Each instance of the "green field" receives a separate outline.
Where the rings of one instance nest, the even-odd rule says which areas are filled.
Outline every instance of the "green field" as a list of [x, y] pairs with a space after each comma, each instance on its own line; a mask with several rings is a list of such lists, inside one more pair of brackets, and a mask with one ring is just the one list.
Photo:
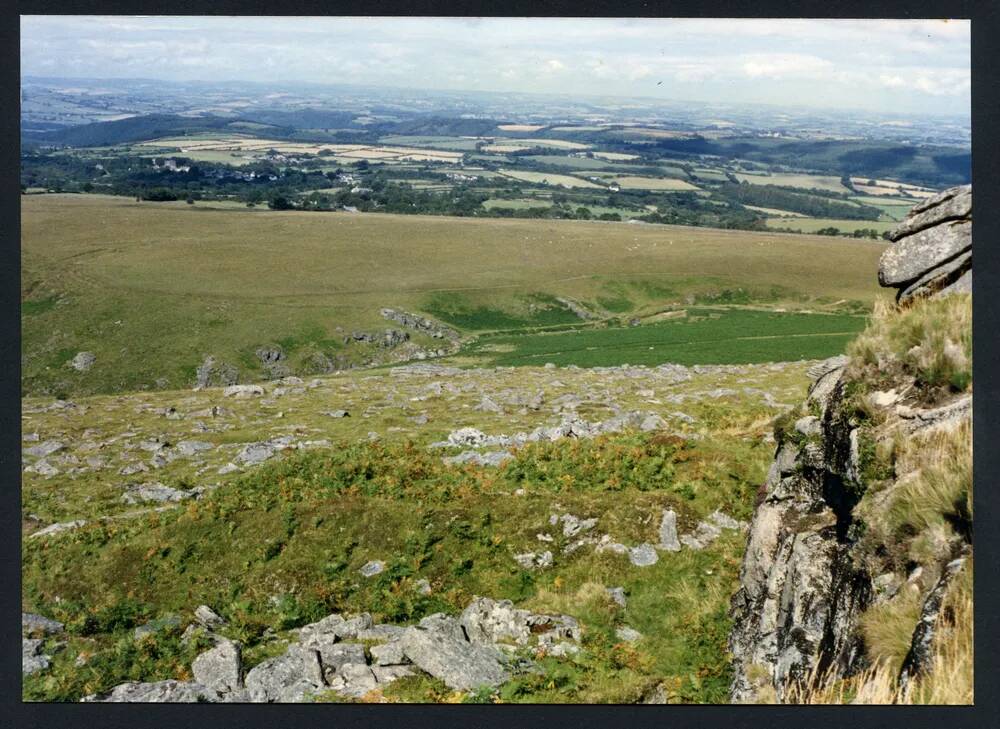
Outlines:
[[461, 354], [478, 358], [485, 357], [485, 363], [498, 366], [539, 365], [550, 362], [560, 365], [574, 364], [585, 367], [614, 366], [623, 362], [652, 366], [668, 362], [687, 365], [702, 364], [738, 364], [825, 358], [842, 352], [845, 346], [865, 325], [865, 316], [773, 312], [741, 309], [727, 310], [689, 309], [685, 318], [635, 327], [616, 327], [528, 336], [522, 335], [482, 338]]
[[840, 182], [840, 178], [834, 176], [787, 173], [761, 174], [735, 173], [737, 179], [753, 184], [782, 186], [806, 189], [819, 189], [843, 193], [849, 191]]
[[619, 176], [612, 178], [607, 178], [609, 182], [616, 182], [624, 189], [641, 189], [659, 191], [695, 191], [700, 189], [696, 186], [683, 180], [668, 178], [657, 178], [637, 176]]
[[581, 178], [568, 175], [515, 170], [506, 170], [502, 173], [507, 177], [535, 184], [581, 188], [604, 189], [602, 186]]
[[458, 137], [440, 136], [409, 136], [403, 135], [382, 137], [379, 142], [386, 145], [423, 147], [453, 151], [472, 151], [476, 149], [477, 140]]
[[766, 225], [771, 228], [798, 230], [804, 233], [814, 233], [819, 230], [832, 227], [836, 228], [843, 232], [851, 233], [855, 230], [874, 229], [880, 234], [885, 231], [890, 230], [896, 226], [896, 221], [890, 220], [886, 221], [854, 220], [826, 218], [792, 217], [773, 217], [766, 220]]
[[[136, 202], [119, 196], [29, 195], [22, 198], [22, 385], [26, 393], [66, 394], [191, 386], [195, 369], [208, 354], [234, 364], [250, 378], [260, 377], [255, 348], [280, 344], [294, 370], [304, 372], [317, 353], [355, 363], [371, 355], [341, 341], [352, 330], [379, 331], [391, 325], [378, 314], [382, 307], [463, 317], [474, 311], [501, 323], [495, 326], [471, 325], [469, 331], [538, 326], [540, 311], [570, 321], [569, 311], [552, 297], [568, 297], [599, 310], [642, 316], [685, 301], [685, 297], [741, 288], [775, 305], [803, 307], [822, 301], [872, 302], [879, 290], [874, 275], [883, 244], [876, 242], [701, 228], [553, 220], [509, 220], [332, 213], [281, 212], [245, 208], [213, 209], [201, 204]], [[79, 351], [94, 352], [98, 363], [86, 373], [73, 370], [66, 363]], [[413, 341], [424, 346], [435, 343], [413, 332]]]

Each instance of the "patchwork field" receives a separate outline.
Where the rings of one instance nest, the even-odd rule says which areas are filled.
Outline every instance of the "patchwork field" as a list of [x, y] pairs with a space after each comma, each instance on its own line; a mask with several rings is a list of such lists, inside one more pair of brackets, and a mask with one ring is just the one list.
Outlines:
[[[251, 379], [263, 376], [255, 349], [280, 345], [291, 368], [304, 373], [317, 356], [355, 365], [383, 353], [344, 343], [354, 331], [379, 332], [396, 325], [379, 315], [384, 306], [433, 316], [466, 334], [556, 325], [595, 326], [608, 317], [646, 317], [697, 296], [711, 302], [804, 308], [839, 302], [865, 310], [878, 294], [873, 272], [883, 247], [879, 242], [698, 228], [555, 220], [510, 220], [268, 211], [228, 205], [136, 202], [130, 199], [90, 195], [33, 195], [22, 198], [22, 362], [24, 392], [64, 394], [189, 386], [207, 354], [232, 364]], [[68, 364], [80, 350], [94, 353], [98, 361], [87, 372], [76, 371]], [[411, 343], [436, 349], [435, 340], [411, 330]], [[564, 301], [576, 302], [597, 318], [583, 321]], [[656, 354], [671, 362], [671, 348], [665, 347]]]
[[163, 149], [179, 149], [181, 153], [193, 155], [220, 155], [216, 160], [211, 157], [200, 157], [208, 161], [228, 161], [227, 154], [234, 157], [260, 155], [271, 150], [284, 154], [309, 154], [336, 157], [353, 161], [360, 159], [374, 160], [436, 161], [455, 164], [462, 158], [462, 152], [415, 147], [373, 146], [354, 144], [332, 144], [300, 143], [245, 137], [230, 136], [226, 137], [199, 137], [168, 139], [158, 139], [144, 142], [139, 146]]
[[617, 177], [609, 178], [609, 182], [617, 182], [622, 188], [629, 189], [641, 189], [667, 191], [695, 191], [699, 189], [697, 186], [682, 180], [670, 178], [656, 178], [636, 176], [619, 176]]
[[842, 185], [839, 178], [834, 176], [798, 174], [759, 174], [735, 173], [736, 178], [742, 182], [753, 184], [783, 186], [807, 189], [818, 189], [841, 193], [849, 191]]
[[504, 176], [523, 181], [538, 184], [542, 184], [567, 187], [603, 189], [602, 186], [581, 178], [568, 175], [535, 172], [531, 171], [516, 171], [502, 170]]

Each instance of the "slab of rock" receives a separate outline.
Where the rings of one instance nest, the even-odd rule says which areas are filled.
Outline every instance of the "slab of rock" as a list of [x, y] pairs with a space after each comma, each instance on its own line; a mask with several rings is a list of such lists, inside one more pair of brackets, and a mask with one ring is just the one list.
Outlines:
[[87, 523], [86, 520], [79, 519], [68, 522], [55, 523], [30, 534], [28, 538], [32, 539], [49, 536], [63, 532], [73, 530], [82, 527]]
[[200, 452], [207, 451], [213, 449], [214, 445], [208, 442], [189, 440], [185, 440], [177, 443], [176, 448], [181, 455], [188, 456], [193, 456]]
[[213, 702], [218, 701], [218, 694], [208, 687], [194, 682], [182, 682], [173, 679], [151, 683], [128, 682], [115, 687], [108, 693], [100, 696], [94, 695], [86, 697], [81, 701], [88, 702], [161, 703], [180, 703]]
[[621, 626], [616, 629], [616, 636], [621, 640], [628, 642], [636, 642], [644, 637], [640, 632], [628, 626]]
[[678, 539], [677, 526], [677, 514], [672, 510], [663, 510], [659, 532], [659, 548], [668, 551], [675, 552], [681, 550], [681, 545]]
[[272, 702], [285, 703], [295, 703], [302, 702], [325, 689], [322, 674], [322, 669], [317, 652], [304, 649], [300, 646], [293, 644], [284, 654], [263, 661], [248, 672], [244, 681], [248, 698], [251, 702], [266, 703]]
[[457, 639], [442, 632], [410, 627], [402, 636], [401, 641], [406, 657], [422, 670], [443, 682], [454, 690], [468, 691], [484, 686], [497, 687], [509, 678], [509, 673], [501, 662], [499, 653], [493, 648]]
[[342, 666], [330, 680], [329, 685], [330, 689], [343, 695], [358, 698], [377, 688], [379, 683], [373, 670], [362, 661], [358, 663], [349, 663]]
[[373, 659], [373, 663], [378, 666], [397, 665], [406, 664], [410, 662], [406, 657], [401, 640], [394, 640], [383, 644], [372, 646], [370, 650]]
[[972, 201], [971, 184], [948, 189], [914, 206], [905, 219], [889, 232], [889, 240], [895, 241], [917, 232], [951, 220], [970, 219], [972, 212]]
[[196, 493], [176, 489], [166, 486], [159, 482], [143, 483], [126, 486], [126, 492], [122, 495], [121, 500], [129, 504], [135, 504], [148, 502], [163, 503], [176, 503], [194, 497]]
[[234, 460], [238, 463], [247, 464], [259, 464], [269, 459], [275, 455], [277, 450], [272, 444], [264, 442], [248, 444], [239, 452]]
[[22, 671], [23, 675], [29, 675], [47, 669], [50, 664], [50, 656], [40, 654], [44, 640], [40, 638], [22, 638]]
[[196, 371], [196, 388], [202, 388], [216, 386], [226, 386], [235, 384], [238, 380], [239, 372], [237, 368], [229, 364], [217, 361], [213, 356], [207, 356]]
[[22, 613], [22, 634], [26, 636], [37, 635], [50, 635], [62, 632], [64, 629], [64, 624], [46, 617], [32, 613]]
[[886, 249], [881, 257], [878, 276], [880, 284], [884, 286], [897, 286], [905, 285], [971, 248], [972, 242], [972, 221], [958, 221], [945, 223], [923, 230], [899, 240]]
[[900, 303], [905, 303], [921, 296], [927, 296], [936, 294], [959, 293], [963, 291], [961, 285], [955, 285], [964, 279], [969, 282], [969, 291], [971, 291], [971, 276], [972, 252], [969, 250], [924, 273], [920, 278], [901, 289], [897, 298]]
[[347, 619], [339, 614], [332, 614], [315, 623], [304, 626], [297, 631], [300, 638], [304, 641], [311, 635], [333, 635], [340, 639], [355, 639], [361, 633], [374, 627], [370, 613], [362, 613]]
[[262, 386], [254, 384], [249, 384], [245, 385], [230, 385], [223, 390], [223, 396], [228, 397], [232, 397], [243, 398], [255, 396], [262, 396], [266, 393]]
[[644, 567], [653, 565], [658, 562], [659, 556], [654, 546], [648, 543], [644, 543], [629, 549], [629, 561], [635, 566]]
[[361, 567], [359, 571], [361, 575], [367, 578], [375, 576], [379, 574], [385, 570], [385, 562], [381, 560], [371, 560]]
[[541, 636], [549, 633], [549, 639], [562, 638], [578, 640], [580, 636], [579, 626], [576, 620], [570, 616], [534, 614], [527, 610], [515, 608], [510, 600], [495, 600], [478, 596], [463, 612], [460, 617], [460, 623], [466, 637], [471, 643], [490, 644], [512, 642], [519, 645], [527, 645], [533, 636]]
[[192, 674], [196, 682], [212, 689], [219, 693], [224, 693], [237, 690], [242, 687], [242, 657], [240, 644], [226, 639], [221, 639], [214, 648], [200, 654], [192, 663]]
[[54, 440], [47, 440], [37, 445], [22, 449], [23, 455], [35, 457], [43, 458], [62, 450], [66, 447], [64, 443]]
[[194, 616], [196, 621], [205, 628], [210, 629], [225, 626], [227, 621], [206, 605], [199, 605], [194, 612]]
[[93, 353], [86, 351], [82, 351], [77, 353], [70, 362], [71, 367], [78, 372], [86, 372], [93, 366], [96, 361], [96, 357]]

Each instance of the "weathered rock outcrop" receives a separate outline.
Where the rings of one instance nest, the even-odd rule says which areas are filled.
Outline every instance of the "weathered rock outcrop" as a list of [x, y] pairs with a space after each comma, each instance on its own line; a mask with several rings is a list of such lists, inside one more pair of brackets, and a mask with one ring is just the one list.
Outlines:
[[[870, 393], [866, 423], [879, 422], [877, 434], [860, 422], [853, 393], [866, 387], [848, 357], [840, 355], [810, 369], [814, 379], [804, 405], [790, 414], [777, 438], [775, 459], [759, 492], [740, 576], [740, 586], [730, 605], [734, 623], [729, 642], [735, 668], [730, 698], [738, 702], [784, 699], [792, 685], [818, 675], [850, 676], [868, 664], [865, 646], [857, 625], [864, 610], [893, 596], [879, 586], [888, 580], [905, 581], [879, 564], [879, 548], [863, 538], [865, 528], [856, 509], [866, 489], [878, 480], [883, 500], [894, 491], [897, 475], [870, 471], [877, 443], [952, 428], [971, 417], [971, 394], [955, 393], [942, 403], [902, 402], [895, 389]], [[962, 290], [971, 275], [971, 188], [950, 189], [915, 207], [892, 235], [894, 242], [882, 257], [879, 282], [900, 288], [899, 302], [906, 304], [918, 297], [947, 295]], [[958, 540], [945, 546], [948, 563], [934, 566], [944, 576], [924, 590], [922, 620], [915, 628], [911, 650], [901, 677], [902, 681], [928, 664], [929, 639], [948, 579], [963, 563], [953, 558], [969, 547]], [[898, 383], [900, 392], [914, 390], [912, 380]]]
[[[297, 636], [283, 653], [263, 661], [243, 675], [241, 644], [213, 634], [211, 629], [224, 627], [225, 621], [205, 605], [195, 609], [196, 626], [189, 626], [188, 631], [207, 630], [216, 647], [199, 654], [192, 666], [193, 682], [123, 683], [104, 695], [87, 696], [84, 701], [117, 702], [222, 702], [303, 703], [328, 690], [357, 699], [398, 679], [422, 671], [446, 683], [451, 689], [467, 691], [485, 686], [495, 688], [531, 665], [510, 652], [527, 647], [557, 656], [576, 652], [581, 635], [577, 621], [569, 616], [537, 614], [513, 607], [511, 601], [476, 598], [459, 617], [436, 613], [409, 627], [375, 623], [367, 612], [349, 618], [336, 613], [292, 632]], [[47, 668], [49, 657], [40, 655], [41, 639], [24, 638], [24, 673]], [[23, 620], [26, 632], [45, 633], [63, 629], [59, 623], [25, 613]], [[371, 661], [361, 640], [370, 644]]]
[[956, 292], [971, 292], [972, 202], [971, 185], [948, 189], [913, 207], [908, 215], [889, 235], [892, 244], [884, 252], [880, 262], [879, 283], [899, 289], [897, 297], [902, 304], [915, 297]]

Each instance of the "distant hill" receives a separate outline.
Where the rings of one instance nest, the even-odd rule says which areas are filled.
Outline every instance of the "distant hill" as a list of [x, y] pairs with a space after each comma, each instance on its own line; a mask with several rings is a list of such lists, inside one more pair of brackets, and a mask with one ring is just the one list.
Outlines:
[[87, 146], [102, 146], [140, 141], [165, 136], [218, 130], [226, 127], [234, 119], [225, 117], [192, 117], [164, 114], [155, 114], [128, 118], [119, 120], [93, 123], [47, 132], [24, 132], [21, 137], [26, 144], [51, 144], [82, 147]]

